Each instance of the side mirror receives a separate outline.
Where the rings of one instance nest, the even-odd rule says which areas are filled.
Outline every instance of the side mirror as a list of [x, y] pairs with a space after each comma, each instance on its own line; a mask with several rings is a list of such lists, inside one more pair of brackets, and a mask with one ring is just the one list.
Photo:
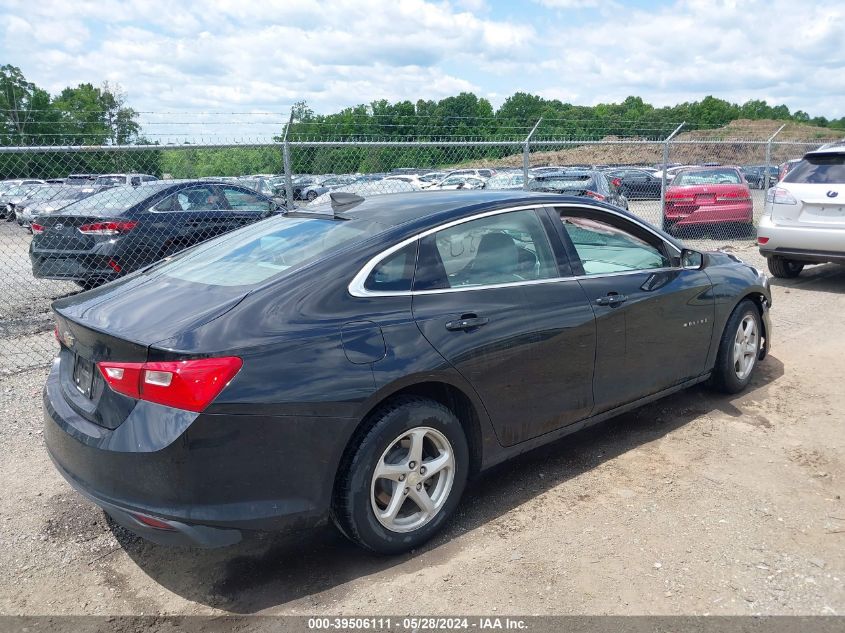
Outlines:
[[684, 248], [681, 253], [680, 260], [681, 267], [684, 269], [695, 270], [699, 270], [703, 267], [704, 261], [704, 255], [700, 252]]

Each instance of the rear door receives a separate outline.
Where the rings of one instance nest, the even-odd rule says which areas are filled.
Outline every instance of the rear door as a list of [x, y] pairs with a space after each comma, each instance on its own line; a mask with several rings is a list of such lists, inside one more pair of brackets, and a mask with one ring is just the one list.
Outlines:
[[419, 329], [436, 350], [472, 384], [483, 401], [502, 445], [513, 445], [588, 416], [592, 408], [592, 369], [595, 346], [594, 317], [582, 290], [575, 280], [561, 278], [547, 228], [537, 211], [529, 208], [478, 217], [421, 238], [414, 284], [412, 311]]
[[560, 208], [555, 212], [574, 271], [595, 313], [597, 330], [597, 343], [594, 385], [595, 413], [611, 409], [677, 384], [704, 373], [713, 328], [714, 304], [709, 277], [702, 270], [689, 270], [673, 265], [673, 256], [677, 256], [661, 238], [644, 227], [618, 215], [596, 209]]

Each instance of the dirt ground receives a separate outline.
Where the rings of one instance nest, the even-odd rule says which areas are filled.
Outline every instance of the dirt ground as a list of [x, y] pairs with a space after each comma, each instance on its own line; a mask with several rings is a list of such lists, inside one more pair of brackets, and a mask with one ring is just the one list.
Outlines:
[[[845, 267], [810, 267], [796, 282], [774, 282], [774, 347], [747, 392], [731, 398], [694, 388], [551, 445], [497, 469], [471, 485], [457, 516], [433, 543], [408, 555], [388, 559], [359, 551], [328, 526], [299, 534], [253, 538], [233, 548], [209, 551], [166, 548], [148, 544], [109, 524], [103, 513], [72, 491], [51, 466], [42, 442], [40, 393], [45, 371], [31, 370], [0, 378], [0, 570], [0, 614], [194, 614], [198, 613], [357, 614], [822, 614], [845, 614], [845, 460], [843, 456], [845, 349]], [[761, 265], [753, 245], [736, 248], [745, 260]]]

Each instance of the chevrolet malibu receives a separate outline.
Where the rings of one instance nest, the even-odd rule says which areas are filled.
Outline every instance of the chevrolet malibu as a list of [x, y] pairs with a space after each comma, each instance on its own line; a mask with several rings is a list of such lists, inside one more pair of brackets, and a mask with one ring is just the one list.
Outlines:
[[45, 441], [55, 465], [70, 484], [127, 528], [155, 542], [211, 547], [236, 543], [247, 532], [310, 526], [330, 518], [350, 540], [379, 553], [399, 553], [420, 545], [441, 529], [457, 506], [469, 478], [513, 456], [705, 380], [721, 392], [736, 393], [746, 388], [772, 339], [768, 316], [771, 298], [767, 277], [729, 254], [689, 251], [681, 243], [617, 207], [576, 197], [515, 191], [425, 191], [363, 198], [351, 193], [333, 193], [331, 203], [271, 218], [214, 239], [99, 288], [53, 303], [60, 349], [44, 389]]

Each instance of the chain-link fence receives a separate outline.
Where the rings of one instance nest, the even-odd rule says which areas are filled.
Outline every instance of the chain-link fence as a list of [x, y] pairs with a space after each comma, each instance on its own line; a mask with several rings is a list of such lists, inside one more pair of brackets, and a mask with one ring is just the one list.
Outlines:
[[755, 224], [763, 211], [766, 188], [776, 182], [778, 165], [801, 156], [827, 140], [778, 139], [776, 134], [761, 138], [718, 138], [712, 131], [675, 129], [671, 137], [590, 133], [589, 138], [562, 138], [559, 126], [546, 129], [540, 121], [524, 137], [485, 141], [458, 136], [440, 137], [428, 129], [423, 140], [360, 139], [346, 132], [341, 139], [286, 135], [260, 142], [82, 147], [0, 147], [0, 253], [2, 305], [0, 312], [0, 374], [47, 364], [55, 352], [50, 305], [53, 300], [113, 280], [202, 241], [296, 206], [321, 204], [333, 192], [350, 192], [365, 196], [424, 189], [536, 190], [581, 196], [627, 207], [631, 212], [705, 249], [755, 240]]

